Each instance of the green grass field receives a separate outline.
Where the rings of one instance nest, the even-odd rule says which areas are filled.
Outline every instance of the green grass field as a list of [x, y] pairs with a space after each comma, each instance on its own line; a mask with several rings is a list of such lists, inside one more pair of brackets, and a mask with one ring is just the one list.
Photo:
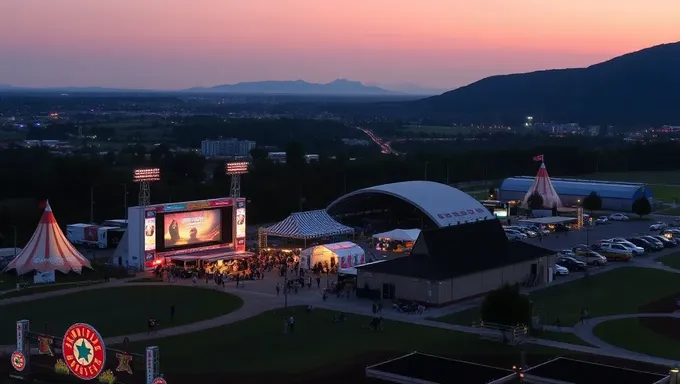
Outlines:
[[[472, 360], [497, 356], [504, 356], [514, 362], [518, 349], [495, 342], [481, 340], [478, 336], [430, 327], [385, 320], [382, 332], [370, 331], [367, 327], [371, 317], [348, 314], [345, 323], [332, 323], [337, 312], [319, 309], [307, 314], [301, 306], [293, 308], [273, 310], [237, 323], [222, 327], [180, 336], [159, 339], [153, 343], [162, 350], [161, 371], [168, 373], [266, 372], [295, 373], [311, 371], [332, 365], [336, 366], [376, 352], [407, 353], [414, 351], [451, 356], [460, 355]], [[295, 317], [295, 331], [284, 335], [284, 320], [292, 313]], [[527, 353], [550, 355], [557, 351], [526, 345]], [[132, 351], [142, 350], [146, 345], [131, 344]]]
[[[72, 284], [69, 283], [65, 284], [56, 284], [38, 285], [34, 285], [29, 288], [18, 290], [10, 291], [0, 295], [0, 300], [16, 297], [26, 296], [36, 294], [61, 290], [68, 289], [76, 288], [78, 284], [74, 283]], [[93, 282], [93, 284], [98, 284], [102, 282], [100, 281], [96, 282]]]
[[656, 259], [657, 262], [660, 262], [669, 267], [674, 268], [680, 270], [680, 252], [675, 252], [673, 253], [672, 253]]
[[641, 323], [639, 318], [631, 318], [608, 321], [597, 325], [594, 330], [594, 335], [604, 341], [615, 346], [639, 353], [671, 359], [680, 361], [680, 344], [678, 340], [667, 337], [657, 333], [653, 330]]
[[241, 307], [243, 301], [236, 296], [213, 290], [163, 285], [161, 286], [128, 286], [88, 290], [77, 293], [20, 303], [12, 304], [0, 307], [0, 344], [10, 344], [16, 337], [14, 330], [16, 320], [29, 319], [37, 330], [43, 331], [46, 326], [48, 333], [60, 334], [75, 322], [84, 322], [93, 326], [105, 337], [119, 336], [147, 331], [147, 320], [152, 315], [159, 321], [161, 328], [170, 326], [169, 312], [172, 304], [177, 309], [172, 326], [190, 323], [220, 316], [231, 312]]
[[[544, 314], [546, 324], [550, 325], [555, 323], [558, 318], [563, 326], [570, 326], [580, 321], [580, 314], [583, 308], [588, 308], [591, 317], [596, 317], [624, 313], [636, 313], [639, 308], [652, 301], [675, 294], [680, 292], [680, 280], [677, 274], [660, 270], [630, 267], [622, 267], [611, 271], [553, 286], [533, 292], [528, 296], [534, 303], [535, 312]], [[478, 307], [469, 310], [438, 318], [437, 320], [456, 324], [469, 325], [480, 318]]]
[[569, 332], [540, 331], [532, 331], [531, 336], [536, 338], [550, 340], [572, 344], [593, 347], [573, 333]]
[[430, 135], [438, 135], [447, 136], [461, 134], [466, 134], [472, 131], [470, 127], [454, 126], [425, 126], [411, 125], [407, 125], [402, 128], [403, 131], [408, 131], [414, 133], [422, 133]]
[[[100, 280], [104, 279], [105, 275], [111, 278], [123, 278], [130, 277], [125, 269], [105, 265], [95, 261], [90, 262], [94, 270], [87, 269], [83, 269], [81, 274], [70, 273], [66, 274], [57, 271], [55, 277], [56, 283], [65, 283], [78, 282], [88, 280]], [[28, 274], [24, 276], [19, 276], [9, 273], [0, 273], [0, 291], [15, 289], [17, 282], [32, 284], [33, 285], [32, 275]]]

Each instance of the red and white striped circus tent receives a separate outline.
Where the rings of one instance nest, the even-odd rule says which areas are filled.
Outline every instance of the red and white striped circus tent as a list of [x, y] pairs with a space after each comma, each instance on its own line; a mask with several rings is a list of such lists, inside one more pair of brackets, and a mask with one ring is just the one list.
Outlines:
[[533, 184], [529, 189], [524, 197], [522, 205], [526, 205], [530, 196], [536, 192], [543, 198], [543, 205], [545, 209], [550, 209], [554, 207], [562, 207], [561, 199], [555, 190], [547, 171], [545, 164], [542, 162]]
[[15, 269], [18, 276], [33, 271], [43, 272], [56, 271], [67, 273], [71, 271], [80, 274], [83, 267], [92, 269], [90, 262], [67, 240], [55, 219], [49, 203], [46, 203], [45, 209], [37, 228], [27, 244], [8, 265], [4, 271]]

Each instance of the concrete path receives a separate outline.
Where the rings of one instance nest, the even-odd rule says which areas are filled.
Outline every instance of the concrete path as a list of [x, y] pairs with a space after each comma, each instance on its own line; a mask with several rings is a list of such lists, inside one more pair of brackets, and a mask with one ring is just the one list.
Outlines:
[[[269, 293], [248, 289], [247, 283], [245, 288], [235, 288], [232, 284], [220, 290], [240, 297], [245, 302], [241, 308], [231, 313], [218, 317], [176, 327], [162, 329], [153, 333], [140, 333], [106, 338], [105, 341], [110, 344], [121, 343], [126, 336], [130, 342], [144, 341], [196, 332], [226, 325], [258, 315], [266, 311], [284, 307], [284, 296], [277, 297], [275, 293]], [[653, 357], [633, 352], [607, 344], [596, 338], [591, 332], [598, 323], [622, 318], [637, 317], [680, 317], [680, 315], [660, 314], [633, 314], [631, 315], [617, 315], [588, 320], [588, 323], [570, 328], [561, 328], [561, 331], [570, 331], [596, 347], [591, 347], [541, 339], [529, 339], [530, 343], [543, 346], [586, 353], [640, 361], [668, 366], [674, 366], [677, 362], [667, 359]], [[301, 293], [288, 295], [288, 306], [310, 305], [317, 308], [359, 315], [372, 316], [372, 301], [331, 297], [324, 302], [316, 290], [301, 290]], [[484, 336], [498, 336], [497, 331], [445, 323], [426, 319], [433, 314], [427, 312], [423, 316], [401, 313], [390, 308], [385, 308], [381, 315], [386, 319]], [[121, 285], [132, 286], [167, 285], [171, 283], [137, 283], [120, 281], [41, 293], [32, 295], [0, 300], [0, 306], [20, 302], [25, 302], [87, 290], [108, 288]], [[171, 284], [190, 287], [197, 289], [216, 289], [214, 284], [199, 284], [195, 286], [189, 281], [179, 281]], [[0, 353], [11, 353], [16, 346], [0, 346]]]
[[584, 323], [578, 323], [573, 328], [573, 333], [583, 340], [590, 344], [602, 349], [606, 349], [624, 351], [636, 355], [642, 355], [639, 353], [625, 350], [625, 349], [614, 346], [603, 341], [594, 335], [593, 330], [600, 324], [605, 322], [623, 319], [638, 318], [680, 318], [680, 313], [636, 313], [632, 314], [620, 314], [600, 317], [589, 319]]

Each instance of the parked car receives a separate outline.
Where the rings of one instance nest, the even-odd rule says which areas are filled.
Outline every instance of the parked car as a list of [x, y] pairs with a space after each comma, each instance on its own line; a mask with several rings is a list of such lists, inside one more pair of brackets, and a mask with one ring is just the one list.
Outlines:
[[583, 271], [587, 269], [587, 264], [583, 262], [577, 260], [571, 257], [559, 257], [556, 261], [558, 264], [570, 270], [568, 271]]
[[667, 238], [675, 238], [680, 237], [680, 230], [678, 229], [672, 228], [668, 228], [670, 229], [666, 229], [660, 232], [661, 235]]
[[564, 276], [569, 274], [569, 272], [568, 268], [566, 268], [558, 264], [555, 264], [554, 273], [555, 276]]
[[609, 217], [605, 216], [600, 216], [599, 218], [595, 220], [595, 225], [603, 225], [609, 223]]
[[664, 247], [669, 248], [675, 247], [677, 244], [677, 240], [673, 238], [667, 238], [661, 235], [655, 235], [651, 237], [653, 237], [659, 240], [664, 246]]
[[567, 225], [561, 224], [557, 224], [553, 226], [553, 231], [556, 232], [566, 232], [570, 231], [570, 229]]
[[637, 237], [633, 237], [631, 238], [625, 239], [636, 246], [643, 248], [645, 252], [650, 252], [657, 251], [663, 248], [663, 246], [659, 247], [650, 243], [650, 242], [644, 239]]
[[641, 255], [645, 253], [645, 252], [644, 248], [638, 246], [632, 243], [626, 239], [624, 238], [618, 237], [612, 239], [604, 240], [604, 242], [608, 242], [607, 241], [623, 245], [623, 246], [632, 250], [634, 255]]
[[607, 263], [607, 259], [599, 253], [595, 251], [588, 251], [571, 257], [577, 260], [593, 266], [602, 266]]
[[629, 261], [632, 257], [633, 254], [631, 250], [626, 248], [622, 244], [610, 243], [602, 243], [601, 246], [601, 254], [609, 260], [625, 261]]
[[659, 250], [664, 248], [666, 247], [663, 242], [654, 236], [648, 235], [640, 235], [639, 237], [647, 241], [656, 246]]
[[513, 240], [519, 240], [528, 239], [527, 235], [519, 231], [512, 229], [505, 229], [505, 233], [508, 239], [512, 241]]
[[629, 217], [627, 215], [620, 213], [616, 213], [609, 216], [609, 220], [618, 221], [625, 221], [629, 220]]
[[591, 251], [590, 247], [584, 244], [578, 244], [580, 245], [576, 245], [572, 250], [573, 253], [578, 254], [579, 254]]
[[668, 226], [666, 223], [662, 222], [658, 222], [651, 224], [649, 228], [650, 231], [657, 231], [662, 230], [667, 228]]
[[577, 255], [574, 251], [568, 249], [565, 249], [558, 251], [557, 256], [560, 257], [573, 257]]
[[523, 227], [535, 232], [539, 235], [549, 235], [550, 233], [550, 231], [546, 229], [543, 229], [536, 225], [523, 225]]

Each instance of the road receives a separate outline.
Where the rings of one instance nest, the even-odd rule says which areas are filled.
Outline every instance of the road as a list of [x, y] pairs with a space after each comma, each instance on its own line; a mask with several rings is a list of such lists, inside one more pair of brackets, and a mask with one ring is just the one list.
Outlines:
[[402, 154], [392, 149], [390, 142], [386, 142], [381, 139], [370, 130], [362, 127], [356, 127], [363, 132], [376, 144], [381, 148], [381, 153], [385, 154], [389, 154], [398, 156]]

